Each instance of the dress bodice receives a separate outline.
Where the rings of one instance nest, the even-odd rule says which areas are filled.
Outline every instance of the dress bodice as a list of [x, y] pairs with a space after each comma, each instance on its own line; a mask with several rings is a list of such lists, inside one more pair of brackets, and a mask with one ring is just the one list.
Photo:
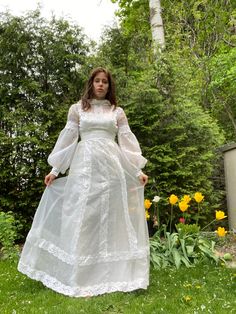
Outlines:
[[[48, 159], [49, 164], [53, 167], [52, 173], [57, 176], [59, 172], [64, 173], [69, 168], [75, 152], [80, 137], [81, 141], [94, 140], [93, 145], [93, 149], [96, 150], [96, 139], [97, 143], [104, 139], [114, 140], [117, 134], [117, 143], [119, 146], [120, 151], [127, 164], [130, 164], [136, 176], [140, 173], [140, 169], [143, 168], [147, 161], [143, 156], [138, 142], [135, 136], [130, 129], [127, 118], [124, 111], [121, 107], [114, 108], [108, 100], [100, 100], [92, 99], [90, 102], [91, 106], [87, 111], [82, 109], [81, 101], [71, 106], [68, 113], [67, 123], [64, 128], [60, 133], [53, 150], [49, 156]], [[104, 145], [112, 144], [109, 141], [103, 142]]]
[[79, 125], [81, 140], [85, 140], [93, 138], [105, 138], [114, 139], [117, 133], [118, 128], [116, 118], [117, 110], [112, 106], [108, 100], [99, 100], [93, 99], [91, 102], [91, 107], [89, 110], [85, 111], [80, 108], [79, 113], [80, 118]]

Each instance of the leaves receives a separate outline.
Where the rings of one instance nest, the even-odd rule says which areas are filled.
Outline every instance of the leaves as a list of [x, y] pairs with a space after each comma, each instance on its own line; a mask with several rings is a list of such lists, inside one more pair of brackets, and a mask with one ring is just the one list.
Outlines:
[[[2, 157], [0, 164], [1, 169], [0, 178], [0, 187], [1, 191], [0, 202], [1, 209], [5, 211], [11, 210], [26, 217], [28, 222], [31, 221], [44, 187], [43, 178], [49, 169], [47, 163], [47, 157], [53, 146], [60, 130], [64, 127], [69, 105], [79, 98], [84, 82], [82, 67], [84, 66], [88, 47], [84, 42], [84, 36], [79, 27], [64, 20], [52, 18], [49, 22], [40, 16], [40, 11], [27, 12], [23, 17], [15, 17], [7, 13], [1, 13], [0, 18], [0, 27], [1, 31], [0, 46], [0, 138], [1, 142], [0, 153]], [[76, 70], [77, 66], [81, 66], [81, 72]]]
[[163, 228], [156, 232], [152, 238], [150, 238], [150, 242], [151, 262], [154, 267], [159, 269], [160, 268], [172, 267], [174, 266], [178, 269], [182, 264], [188, 268], [200, 263], [213, 262], [217, 265], [220, 259], [216, 254], [214, 250], [214, 241], [211, 241], [203, 237], [199, 232], [195, 233], [189, 233], [187, 230], [186, 233], [182, 231], [175, 233], [171, 233], [165, 231], [165, 225]]
[[12, 212], [8, 212], [6, 213], [0, 211], [0, 259], [4, 259], [9, 258], [13, 260], [17, 259], [18, 257], [19, 250], [17, 245], [15, 245], [15, 241], [22, 226], [15, 218]]

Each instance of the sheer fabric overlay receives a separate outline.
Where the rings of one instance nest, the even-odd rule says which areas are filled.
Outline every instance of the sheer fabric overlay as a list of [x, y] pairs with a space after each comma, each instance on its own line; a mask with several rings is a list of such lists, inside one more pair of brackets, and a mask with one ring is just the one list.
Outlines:
[[71, 106], [65, 128], [61, 132], [53, 150], [48, 159], [53, 174], [64, 173], [69, 168], [68, 176], [56, 179], [44, 192], [36, 212], [31, 229], [27, 237], [17, 269], [31, 278], [40, 281], [46, 286], [60, 293], [75, 297], [91, 296], [116, 291], [130, 291], [140, 288], [146, 289], [149, 283], [149, 246], [147, 225], [145, 220], [144, 199], [144, 190], [137, 177], [147, 160], [142, 156], [139, 144], [135, 136], [131, 131], [124, 111], [120, 108], [113, 108], [107, 100], [92, 100], [90, 111], [83, 111], [80, 102]]

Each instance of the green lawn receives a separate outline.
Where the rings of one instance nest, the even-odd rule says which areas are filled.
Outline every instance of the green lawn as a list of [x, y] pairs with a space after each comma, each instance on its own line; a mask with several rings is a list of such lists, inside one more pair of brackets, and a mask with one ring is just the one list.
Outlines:
[[236, 313], [236, 270], [223, 267], [218, 268], [208, 265], [200, 266], [191, 269], [183, 268], [176, 270], [172, 269], [166, 270], [151, 270], [150, 285], [147, 291], [141, 290], [128, 293], [114, 293], [85, 299], [83, 298], [72, 298], [61, 295], [46, 288], [40, 283], [29, 279], [25, 276], [17, 272], [16, 265], [6, 261], [0, 261], [0, 313], [3, 314], [53, 313], [57, 314], [76, 313], [84, 313], [88, 314], [99, 313], [116, 314], [114, 313], [140, 314], [144, 313], [149, 314], [159, 313], [170, 314], [186, 313], [190, 314], [207, 313], [219, 314], [226, 313]]

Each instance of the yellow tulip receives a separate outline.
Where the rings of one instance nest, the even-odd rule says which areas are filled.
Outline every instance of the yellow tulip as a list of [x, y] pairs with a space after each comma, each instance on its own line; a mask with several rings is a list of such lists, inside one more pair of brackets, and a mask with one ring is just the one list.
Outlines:
[[188, 209], [189, 206], [186, 202], [182, 201], [180, 202], [178, 203], [180, 204], [178, 204], [181, 211], [184, 212]]
[[197, 203], [200, 203], [204, 198], [204, 197], [201, 192], [197, 192], [194, 194], [194, 198]]
[[224, 227], [218, 227], [217, 231], [216, 231], [219, 237], [224, 237], [225, 236], [227, 232]]
[[227, 217], [223, 211], [218, 210], [218, 212], [216, 209], [215, 219], [217, 220], [221, 220]]
[[169, 202], [171, 205], [175, 205], [178, 201], [178, 197], [176, 195], [172, 194], [169, 198]]
[[152, 203], [152, 201], [151, 203], [149, 199], [145, 199], [144, 203], [145, 209], [149, 209], [151, 207]]
[[148, 211], [149, 210], [145, 210], [145, 214], [146, 220], [149, 220], [150, 219], [150, 215]]
[[188, 204], [191, 200], [191, 197], [188, 195], [184, 195], [184, 198], [183, 196], [182, 201]]

